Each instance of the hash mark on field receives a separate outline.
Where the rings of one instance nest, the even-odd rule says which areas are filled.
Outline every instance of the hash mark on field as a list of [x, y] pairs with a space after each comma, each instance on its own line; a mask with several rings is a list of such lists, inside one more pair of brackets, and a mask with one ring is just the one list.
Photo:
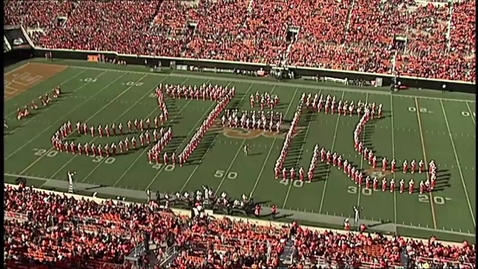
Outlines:
[[[14, 151], [4, 158], [4, 160], [6, 160], [21, 150], [29, 144], [52, 127], [53, 127], [53, 124], [52, 124], [46, 128], [43, 129], [43, 130]], [[57, 123], [64, 119], [73, 112], [75, 111], [84, 105], [89, 99], [88, 99], [76, 106], [71, 110], [60, 118], [61, 119], [54, 122]], [[111, 82], [106, 86], [95, 94], [90, 97], [92, 98], [103, 91], [104, 90], [110, 85], [123, 76], [120, 76]], [[72, 92], [73, 93], [79, 90], [88, 85], [89, 85], [87, 82]], [[99, 74], [96, 78], [97, 78], [104, 74], [105, 72]], [[49, 153], [51, 149], [45, 153], [45, 155]]]

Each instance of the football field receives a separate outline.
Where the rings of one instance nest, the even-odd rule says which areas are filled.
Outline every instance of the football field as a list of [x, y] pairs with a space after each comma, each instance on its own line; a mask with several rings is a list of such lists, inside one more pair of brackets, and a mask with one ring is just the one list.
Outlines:
[[[308, 83], [290, 82], [281, 83], [270, 80], [247, 77], [197, 73], [152, 73], [145, 69], [133, 68], [111, 69], [109, 65], [65, 65], [61, 62], [51, 65], [40, 62], [21, 66], [6, 73], [4, 83], [14, 90], [14, 94], [5, 94], [5, 113], [9, 128], [5, 130], [4, 143], [5, 182], [12, 182], [21, 175], [38, 187], [51, 180], [66, 181], [67, 171], [77, 171], [76, 180], [80, 183], [143, 191], [149, 189], [163, 192], [194, 191], [206, 184], [218, 192], [225, 191], [231, 197], [239, 197], [243, 194], [252, 194], [255, 200], [284, 209], [317, 214], [344, 217], [352, 215], [352, 207], [357, 205], [363, 207], [361, 219], [397, 224], [399, 234], [425, 237], [433, 234], [449, 239], [474, 241], [476, 208], [475, 179], [475, 103], [472, 95], [412, 90], [391, 94], [387, 91], [371, 88], [349, 88]], [[218, 124], [209, 131], [191, 157], [192, 161], [183, 167], [148, 163], [145, 147], [116, 156], [107, 157], [91, 157], [60, 152], [53, 149], [50, 140], [55, 131], [65, 122], [86, 122], [94, 126], [121, 123], [126, 126], [128, 120], [152, 118], [159, 112], [154, 90], [158, 83], [196, 85], [206, 83], [235, 86], [237, 94], [227, 107], [253, 111], [249, 104], [249, 96], [256, 92], [271, 92], [279, 96], [280, 104], [275, 110], [283, 113], [285, 122], [291, 122], [302, 93], [329, 95], [348, 101], [383, 104], [384, 117], [371, 121], [366, 125], [363, 138], [369, 148], [373, 148], [377, 155], [396, 160], [399, 166], [406, 160], [436, 161], [438, 168], [438, 182], [434, 192], [424, 194], [374, 191], [357, 186], [342, 171], [319, 162], [313, 183], [290, 183], [274, 179], [273, 168], [284, 142], [284, 134], [223, 128]], [[359, 168], [381, 178], [419, 182], [426, 179], [426, 174], [383, 173], [374, 169], [355, 152], [353, 145], [353, 132], [359, 120], [357, 116], [330, 115], [304, 110], [284, 166], [308, 169], [315, 144], [342, 155]], [[165, 125], [173, 129], [173, 138], [164, 151], [180, 153], [215, 105], [214, 101], [182, 100], [167, 98], [166, 103], [171, 117]], [[16, 110], [61, 84], [64, 95], [48, 106], [34, 111], [32, 115], [22, 120], [16, 120]], [[68, 139], [79, 143], [93, 142], [97, 144], [116, 143], [125, 136], [99, 137], [84, 136], [74, 132]], [[252, 152], [247, 157], [242, 150], [247, 143]], [[44, 71], [51, 67], [51, 76]]]

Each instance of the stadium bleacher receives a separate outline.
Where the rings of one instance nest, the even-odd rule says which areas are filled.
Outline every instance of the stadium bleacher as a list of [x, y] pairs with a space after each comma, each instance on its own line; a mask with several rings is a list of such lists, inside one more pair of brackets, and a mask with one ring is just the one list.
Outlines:
[[[32, 35], [33, 42], [40, 47], [113, 51], [130, 54], [151, 55], [272, 63], [286, 62], [295, 65], [391, 74], [396, 71], [403, 75], [475, 82], [474, 38], [475, 34], [475, 3], [470, 0], [455, 1], [451, 3], [414, 0], [367, 1], [363, 0], [325, 0], [317, 1], [295, 0], [291, 1], [235, 0], [200, 1], [179, 1], [166, 0], [162, 1], [109, 1], [6, 1], [4, 24], [22, 25], [27, 28], [43, 29], [45, 35]], [[293, 31], [295, 38], [286, 38]]]
[[[137, 244], [143, 242], [146, 234], [150, 234], [150, 241], [159, 246], [154, 252], [159, 265], [164, 258], [172, 259], [167, 268], [278, 268], [288, 261], [290, 268], [313, 268], [312, 265], [335, 266], [351, 266], [363, 268], [394, 268], [401, 265], [401, 255], [405, 252], [413, 263], [422, 268], [426, 265], [435, 268], [459, 268], [473, 268], [476, 261], [475, 246], [467, 243], [451, 245], [446, 245], [432, 238], [427, 241], [408, 239], [396, 236], [388, 237], [378, 234], [343, 232], [307, 228], [295, 223], [285, 226], [261, 225], [221, 218], [212, 219], [183, 216], [162, 210], [152, 204], [132, 204], [109, 200], [95, 201], [91, 198], [76, 198], [70, 195], [39, 190], [23, 185], [18, 187], [4, 185], [5, 231], [5, 258], [8, 268], [47, 268], [51, 266], [58, 268], [132, 268], [131, 264], [125, 262], [125, 256], [133, 250]], [[170, 241], [175, 247], [176, 251], [165, 256], [166, 248], [161, 247], [164, 241]]]

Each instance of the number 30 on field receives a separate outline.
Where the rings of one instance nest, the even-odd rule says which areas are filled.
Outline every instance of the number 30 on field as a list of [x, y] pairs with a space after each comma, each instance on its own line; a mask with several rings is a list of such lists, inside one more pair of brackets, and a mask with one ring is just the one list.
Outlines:
[[[358, 187], [354, 186], [348, 186], [347, 188], [347, 192], [351, 194], [357, 194], [358, 192]], [[365, 188], [361, 188], [361, 193], [366, 196], [368, 196], [372, 195], [373, 191], [371, 189]]]

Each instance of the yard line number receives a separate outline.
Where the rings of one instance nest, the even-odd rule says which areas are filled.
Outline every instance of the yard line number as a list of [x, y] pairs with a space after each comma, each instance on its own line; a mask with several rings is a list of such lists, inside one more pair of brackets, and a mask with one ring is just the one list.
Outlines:
[[[423, 113], [431, 113], [433, 112], [429, 111], [425, 108], [418, 108], [418, 112]], [[417, 108], [415, 107], [410, 107], [409, 106], [408, 111], [416, 113], [417, 112]]]
[[97, 81], [97, 80], [96, 78], [86, 77], [88, 78], [80, 79], [80, 81], [89, 83], [93, 83]]
[[163, 167], [164, 167], [164, 171], [169, 172], [173, 171], [175, 168], [175, 164], [166, 164], [166, 165], [162, 163], [156, 163], [158, 164], [153, 164], [151, 167], [154, 169], [159, 170]]
[[237, 178], [238, 174], [237, 172], [229, 172], [226, 174], [227, 173], [223, 170], [216, 170], [214, 174], [214, 177], [219, 178], [223, 178], [225, 174], [227, 178], [233, 180]]
[[[437, 205], [443, 205], [447, 203], [445, 202], [451, 200], [451, 198], [450, 198], [439, 196], [434, 195], [433, 198], [433, 203]], [[419, 202], [424, 203], [430, 203], [430, 201], [429, 196], [424, 194], [420, 194], [418, 200], [419, 198]]]
[[39, 156], [43, 156], [46, 152], [46, 157], [51, 157], [49, 158], [55, 157], [58, 153], [59, 152], [55, 150], [49, 151], [45, 149], [34, 149], [34, 155]]
[[[304, 183], [303, 181], [299, 180], [293, 180], [292, 182], [292, 186], [299, 188], [303, 187]], [[292, 180], [287, 179], [283, 179], [278, 183], [280, 183], [287, 186], [288, 185], [290, 185], [290, 181]]]
[[115, 162], [115, 158], [113, 157], [106, 157], [106, 158], [102, 156], [90, 156], [94, 159], [92, 161], [96, 163], [99, 163], [103, 161], [104, 159], [104, 163], [107, 164], [111, 164]]
[[471, 112], [464, 111], [460, 113], [462, 114], [460, 115], [467, 117], [471, 116], [470, 115], [474, 117], [476, 117], [475, 112], [469, 113]]
[[143, 82], [128, 81], [128, 82], [122, 84], [122, 85], [131, 86], [131, 87], [133, 86], [138, 87], [143, 86]]
[[[347, 188], [347, 192], [351, 194], [358, 194], [359, 191], [357, 186], [348, 186]], [[361, 194], [367, 196], [368, 196], [372, 195], [373, 191], [371, 189], [365, 188], [361, 188]]]

